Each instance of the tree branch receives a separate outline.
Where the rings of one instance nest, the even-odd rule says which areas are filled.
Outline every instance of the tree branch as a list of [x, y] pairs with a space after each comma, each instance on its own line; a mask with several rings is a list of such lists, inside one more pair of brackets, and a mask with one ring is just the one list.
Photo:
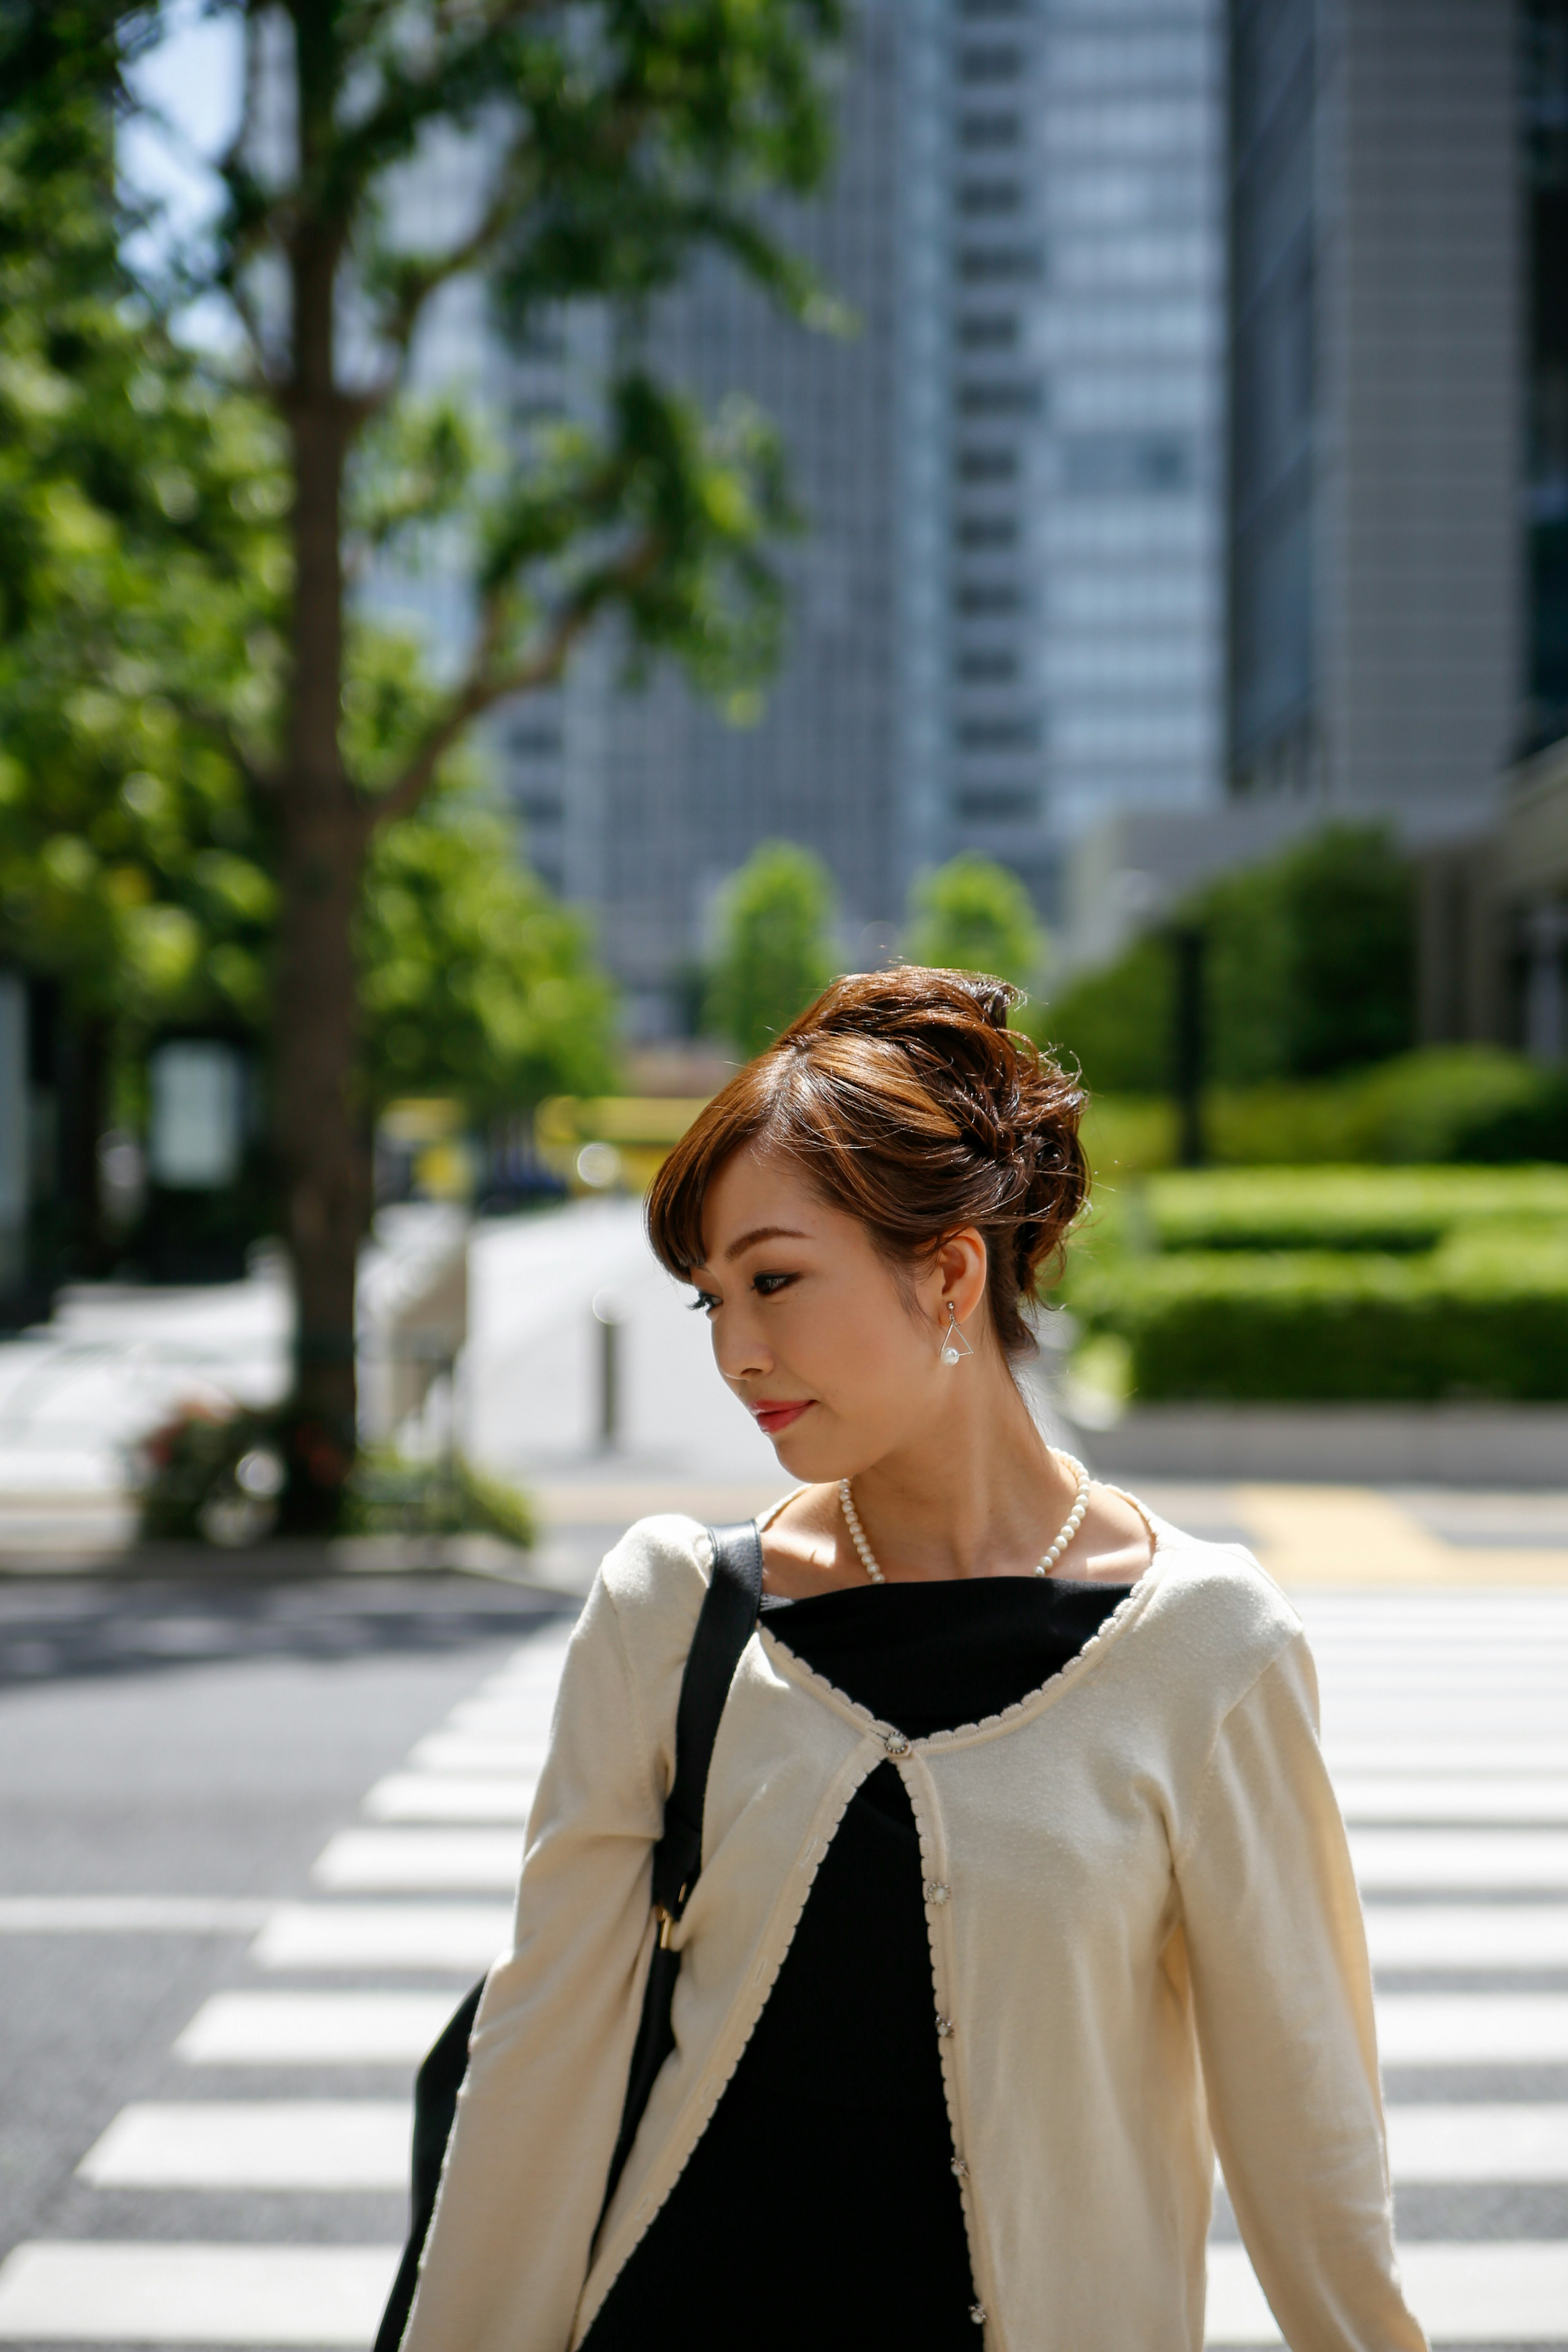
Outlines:
[[490, 601], [476, 656], [468, 676], [390, 788], [365, 801], [375, 826], [414, 814], [430, 786], [440, 761], [473, 720], [503, 699], [557, 682], [576, 644], [612, 597], [634, 588], [654, 570], [663, 552], [662, 540], [652, 533], [637, 542], [607, 574], [599, 575], [591, 593], [580, 596], [556, 614], [546, 634], [526, 658], [504, 667], [492, 667], [500, 629], [500, 596]]

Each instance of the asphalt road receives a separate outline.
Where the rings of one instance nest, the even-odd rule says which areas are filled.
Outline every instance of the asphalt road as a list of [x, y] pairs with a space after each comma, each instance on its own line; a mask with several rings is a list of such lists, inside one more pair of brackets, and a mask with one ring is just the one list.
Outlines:
[[[559, 1603], [481, 1580], [407, 1578], [293, 1584], [147, 1586], [39, 1580], [0, 1586], [0, 1891], [4, 1897], [298, 1898], [310, 1893], [311, 1865], [330, 1833], [353, 1816], [367, 1789], [533, 1629], [559, 1622]], [[0, 2252], [33, 2236], [342, 2237], [376, 2242], [399, 2233], [405, 2204], [399, 2193], [294, 2200], [250, 2193], [89, 2190], [72, 2178], [84, 2154], [128, 2102], [170, 2093], [173, 2042], [205, 1998], [240, 1975], [256, 1928], [250, 1922], [221, 1931], [74, 1927], [67, 1933], [0, 1932]], [[332, 2072], [333, 2095], [386, 2090], [384, 2068], [361, 2083], [350, 2068]], [[452, 1975], [406, 1979], [447, 1990]]]

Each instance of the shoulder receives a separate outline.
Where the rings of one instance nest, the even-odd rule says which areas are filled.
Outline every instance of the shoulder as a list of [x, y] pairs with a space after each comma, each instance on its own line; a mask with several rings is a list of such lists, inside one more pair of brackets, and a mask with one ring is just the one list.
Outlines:
[[678, 1688], [710, 1574], [710, 1549], [703, 1525], [683, 1514], [666, 1514], [641, 1519], [631, 1526], [604, 1559], [580, 1622], [584, 1630], [611, 1626], [642, 1702], [661, 1713], [665, 1697]]
[[1150, 1513], [1157, 1541], [1152, 1589], [1143, 1618], [1151, 1632], [1159, 1637], [1171, 1664], [1190, 1666], [1222, 1707], [1235, 1704], [1275, 1661], [1302, 1642], [1301, 1620], [1288, 1597], [1244, 1546], [1200, 1539]]

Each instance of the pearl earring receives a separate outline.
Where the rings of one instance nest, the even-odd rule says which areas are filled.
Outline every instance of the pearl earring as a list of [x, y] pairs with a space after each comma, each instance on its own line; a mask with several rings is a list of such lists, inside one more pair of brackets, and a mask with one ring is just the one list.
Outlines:
[[963, 1355], [973, 1355], [974, 1351], [957, 1323], [955, 1304], [950, 1300], [947, 1307], [949, 1320], [947, 1329], [942, 1338], [940, 1351], [941, 1361], [947, 1365], [956, 1365]]

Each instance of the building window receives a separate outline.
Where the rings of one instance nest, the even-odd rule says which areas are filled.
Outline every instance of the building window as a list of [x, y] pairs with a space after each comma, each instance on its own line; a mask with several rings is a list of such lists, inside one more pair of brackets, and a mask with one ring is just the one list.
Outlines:
[[960, 451], [956, 468], [959, 479], [966, 483], [986, 483], [1016, 480], [1019, 472], [1019, 459], [1017, 450], [1011, 448], [966, 447]]
[[960, 817], [974, 822], [1006, 823], [1033, 823], [1038, 814], [1038, 795], [1037, 791], [1027, 789], [973, 788], [959, 792], [955, 796], [955, 811]]
[[1082, 495], [1132, 495], [1188, 490], [1193, 485], [1195, 469], [1192, 442], [1183, 436], [1105, 433], [1070, 436], [1062, 443], [1063, 481], [1068, 491]]
[[1019, 584], [1009, 582], [966, 582], [960, 584], [954, 600], [960, 614], [968, 616], [985, 616], [1015, 614], [1022, 609], [1023, 598]]
[[1024, 54], [1016, 45], [967, 46], [961, 52], [960, 72], [962, 80], [967, 84], [1015, 81], [1021, 78], [1025, 69]]
[[960, 321], [959, 337], [960, 347], [966, 352], [1010, 350], [1016, 347], [1019, 331], [1019, 319], [1012, 313], [967, 316]]
[[966, 150], [991, 150], [1019, 145], [1022, 135], [1022, 119], [1016, 113], [977, 112], [962, 117], [960, 126], [960, 143]]
[[958, 404], [961, 415], [968, 417], [1032, 416], [1037, 414], [1040, 406], [1040, 387], [1035, 383], [1014, 381], [991, 383], [963, 383], [959, 387]]
[[559, 730], [520, 725], [510, 731], [507, 739], [510, 751], [519, 758], [546, 758], [559, 755], [563, 749], [563, 738]]
[[1002, 648], [970, 649], [961, 654], [956, 665], [957, 677], [965, 684], [1005, 684], [1016, 680], [1019, 667], [1018, 657], [1014, 651]]
[[1041, 278], [1043, 264], [1040, 249], [1032, 246], [964, 247], [958, 256], [958, 274], [963, 281], [972, 284], [1030, 283]]
[[1010, 752], [1038, 750], [1040, 732], [1037, 719], [1026, 717], [1001, 717], [970, 719], [960, 724], [957, 732], [958, 746], [964, 751], [981, 753]]
[[965, 551], [992, 551], [1011, 548], [1017, 544], [1020, 534], [1017, 520], [1010, 517], [966, 518], [960, 522], [957, 533], [958, 544]]
[[1023, 192], [1019, 183], [1007, 181], [977, 181], [960, 184], [959, 207], [962, 214], [970, 217], [995, 216], [1016, 213], [1022, 208]]

